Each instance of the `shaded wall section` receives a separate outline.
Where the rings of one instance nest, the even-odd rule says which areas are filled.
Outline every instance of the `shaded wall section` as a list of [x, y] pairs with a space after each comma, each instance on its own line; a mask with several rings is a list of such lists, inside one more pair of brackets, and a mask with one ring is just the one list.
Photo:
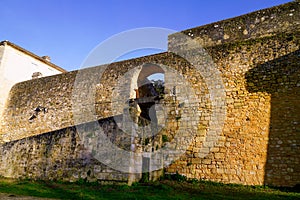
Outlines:
[[[87, 141], [80, 137], [76, 128], [85, 128], [87, 133], [94, 134], [97, 129], [93, 124], [83, 124], [76, 127], [70, 127], [59, 130], [38, 135], [6, 143], [0, 146], [0, 156], [1, 160], [0, 165], [0, 172], [1, 176], [16, 178], [28, 178], [42, 180], [60, 180], [73, 182], [82, 179], [89, 181], [97, 181], [109, 183], [115, 182], [128, 183], [129, 176], [128, 173], [122, 173], [103, 164], [94, 158], [91, 151], [88, 150], [88, 145], [84, 145]], [[101, 126], [104, 132], [110, 139], [113, 142], [121, 148], [125, 148], [131, 145], [129, 141], [123, 138], [122, 132], [117, 126], [113, 118], [107, 118], [102, 120], [98, 121], [98, 125]]]
[[300, 84], [300, 50], [296, 51], [257, 66], [247, 72], [245, 76], [247, 80], [247, 90], [252, 93], [259, 92], [266, 92], [271, 94], [271, 108], [269, 132], [269, 139], [267, 153], [267, 159], [265, 169], [265, 184], [287, 186], [299, 184], [300, 176], [300, 170], [299, 166], [300, 162]]

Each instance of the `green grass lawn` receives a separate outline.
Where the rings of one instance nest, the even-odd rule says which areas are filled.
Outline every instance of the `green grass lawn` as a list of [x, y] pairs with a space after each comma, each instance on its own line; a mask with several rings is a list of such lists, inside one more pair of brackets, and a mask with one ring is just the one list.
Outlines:
[[0, 193], [7, 193], [15, 195], [30, 196], [63, 199], [144, 199], [192, 199], [262, 199], [268, 199], [272, 200], [281, 199], [300, 199], [300, 193], [295, 191], [281, 190], [272, 188], [224, 184], [200, 181], [170, 180], [163, 180], [155, 182], [133, 184], [132, 186], [122, 185], [101, 185], [97, 183], [87, 183], [83, 181], [75, 183], [67, 183], [47, 181], [14, 180], [12, 179], [0, 178]]

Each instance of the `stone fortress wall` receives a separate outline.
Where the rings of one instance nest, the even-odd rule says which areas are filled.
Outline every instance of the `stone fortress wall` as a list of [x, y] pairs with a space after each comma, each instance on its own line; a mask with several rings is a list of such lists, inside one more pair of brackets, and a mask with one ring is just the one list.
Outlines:
[[[300, 81], [299, 50], [300, 36], [299, 1], [290, 3], [238, 17], [169, 35], [169, 52], [109, 64], [101, 76], [97, 76], [104, 66], [96, 67], [28, 81], [16, 84], [11, 90], [1, 124], [1, 153], [0, 175], [8, 177], [27, 177], [39, 179], [62, 179], [68, 181], [73, 181], [83, 178], [90, 180], [131, 182], [139, 180], [143, 174], [123, 173], [101, 163], [94, 158], [97, 153], [88, 150], [92, 143], [87, 135], [96, 136], [97, 130], [91, 122], [97, 120], [112, 143], [129, 152], [133, 142], [135, 146], [134, 151], [156, 152], [163, 148], [167, 143], [171, 144], [178, 134], [184, 139], [174, 142], [179, 146], [187, 143], [189, 133], [194, 135], [187, 147], [186, 151], [179, 159], [167, 166], [160, 163], [167, 173], [179, 173], [188, 177], [230, 183], [238, 183], [252, 185], [294, 186], [299, 183], [300, 177], [299, 165], [300, 159], [300, 101], [299, 97]], [[159, 71], [164, 71], [166, 85], [165, 98], [155, 101], [155, 107], [159, 124], [163, 120], [164, 127], [151, 140], [144, 138], [132, 141], [126, 131], [127, 118], [122, 111], [128, 110], [134, 122], [135, 116], [126, 100], [134, 99], [132, 85], [136, 84], [139, 74], [145, 76]], [[210, 141], [207, 136], [213, 127], [213, 105], [210, 94], [210, 80], [184, 58], [194, 58], [198, 65], [206, 62], [193, 43], [203, 46], [210, 56], [220, 74], [223, 83], [225, 105], [218, 105], [225, 108], [225, 117], [221, 132], [216, 141]], [[133, 157], [134, 168], [144, 168], [143, 157]], [[187, 88], [191, 88], [197, 101], [185, 102]], [[34, 109], [39, 106], [47, 108], [47, 112], [40, 112], [32, 119]], [[161, 174], [161, 169], [150, 173], [150, 179], [154, 179]], [[160, 107], [165, 107], [165, 118], [160, 120]], [[79, 130], [85, 130], [86, 137], [80, 137]], [[175, 86], [176, 94], [171, 93]], [[184, 130], [191, 131], [185, 134]], [[188, 37], [192, 39], [192, 45]]]
[[57, 66], [50, 62], [50, 57], [46, 56], [40, 57], [8, 41], [1, 41], [0, 44], [0, 84], [0, 121], [3, 121], [1, 117], [5, 106], [6, 101], [9, 95], [11, 88], [17, 83], [39, 77], [43, 77], [52, 75], [59, 74], [66, 71]]

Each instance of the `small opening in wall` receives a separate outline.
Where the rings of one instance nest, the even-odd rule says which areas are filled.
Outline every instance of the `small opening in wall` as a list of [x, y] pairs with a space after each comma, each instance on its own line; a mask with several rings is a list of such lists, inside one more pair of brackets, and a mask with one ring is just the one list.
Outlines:
[[163, 97], [164, 95], [164, 88], [165, 90], [164, 82], [165, 84], [164, 79], [164, 74], [162, 73], [157, 73], [150, 75], [148, 78], [148, 80], [150, 80], [154, 87], [156, 94], [157, 95], [160, 97]]
[[44, 76], [43, 75], [41, 72], [34, 72], [32, 75], [32, 79], [40, 78]]
[[33, 122], [34, 119], [38, 117], [36, 116], [38, 116], [40, 112], [43, 112], [44, 114], [48, 112], [48, 109], [47, 108], [42, 106], [37, 106], [39, 107], [34, 108], [31, 115], [29, 119], [29, 122]]
[[164, 92], [164, 80], [165, 82], [164, 73], [165, 73], [163, 69], [159, 66], [154, 64], [144, 64], [139, 74], [137, 81], [137, 87], [139, 88], [135, 88], [136, 94], [136, 98], [150, 97], [163, 96]]
[[137, 82], [136, 96], [137, 102], [141, 110], [141, 112], [140, 116], [142, 121], [147, 120], [145, 121], [151, 122], [156, 124], [157, 120], [155, 108], [155, 102], [160, 99], [164, 98], [164, 70], [160, 67], [156, 65], [146, 64], [148, 65], [144, 65], [139, 75]]

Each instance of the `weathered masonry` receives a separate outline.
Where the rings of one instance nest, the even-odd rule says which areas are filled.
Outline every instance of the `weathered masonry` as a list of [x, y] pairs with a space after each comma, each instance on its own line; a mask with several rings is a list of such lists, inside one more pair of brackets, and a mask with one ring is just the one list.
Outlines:
[[0, 44], [0, 90], [0, 121], [2, 114], [3, 110], [10, 91], [13, 85], [19, 82], [28, 80], [36, 78], [48, 76], [62, 73], [66, 71], [50, 62], [50, 56], [44, 56], [40, 57], [24, 49], [23, 48], [8, 41], [2, 41]]
[[[37, 179], [58, 179], [73, 181], [83, 178], [92, 181], [113, 181], [128, 182], [137, 181], [144, 176], [143, 172], [151, 171], [146, 175], [151, 179], [157, 178], [163, 169], [168, 173], [179, 173], [188, 177], [230, 183], [238, 183], [252, 185], [294, 186], [300, 183], [300, 49], [300, 4], [298, 0], [289, 3], [230, 19], [176, 33], [169, 36], [169, 52], [113, 63], [104, 67], [100, 66], [27, 81], [15, 84], [11, 90], [2, 115], [1, 128], [0, 175], [7, 177], [25, 177]], [[107, 155], [99, 153], [94, 146], [104, 145], [99, 138], [99, 128], [106, 136], [107, 141], [133, 156], [126, 160], [126, 155]], [[164, 74], [165, 86], [164, 95], [158, 96], [147, 83], [147, 77], [155, 72]], [[166, 148], [185, 151], [175, 159], [162, 153], [160, 158], [156, 152], [163, 152]], [[100, 159], [106, 156], [116, 158], [121, 163], [127, 163], [121, 167]], [[209, 76], [209, 69], [215, 72]]]

